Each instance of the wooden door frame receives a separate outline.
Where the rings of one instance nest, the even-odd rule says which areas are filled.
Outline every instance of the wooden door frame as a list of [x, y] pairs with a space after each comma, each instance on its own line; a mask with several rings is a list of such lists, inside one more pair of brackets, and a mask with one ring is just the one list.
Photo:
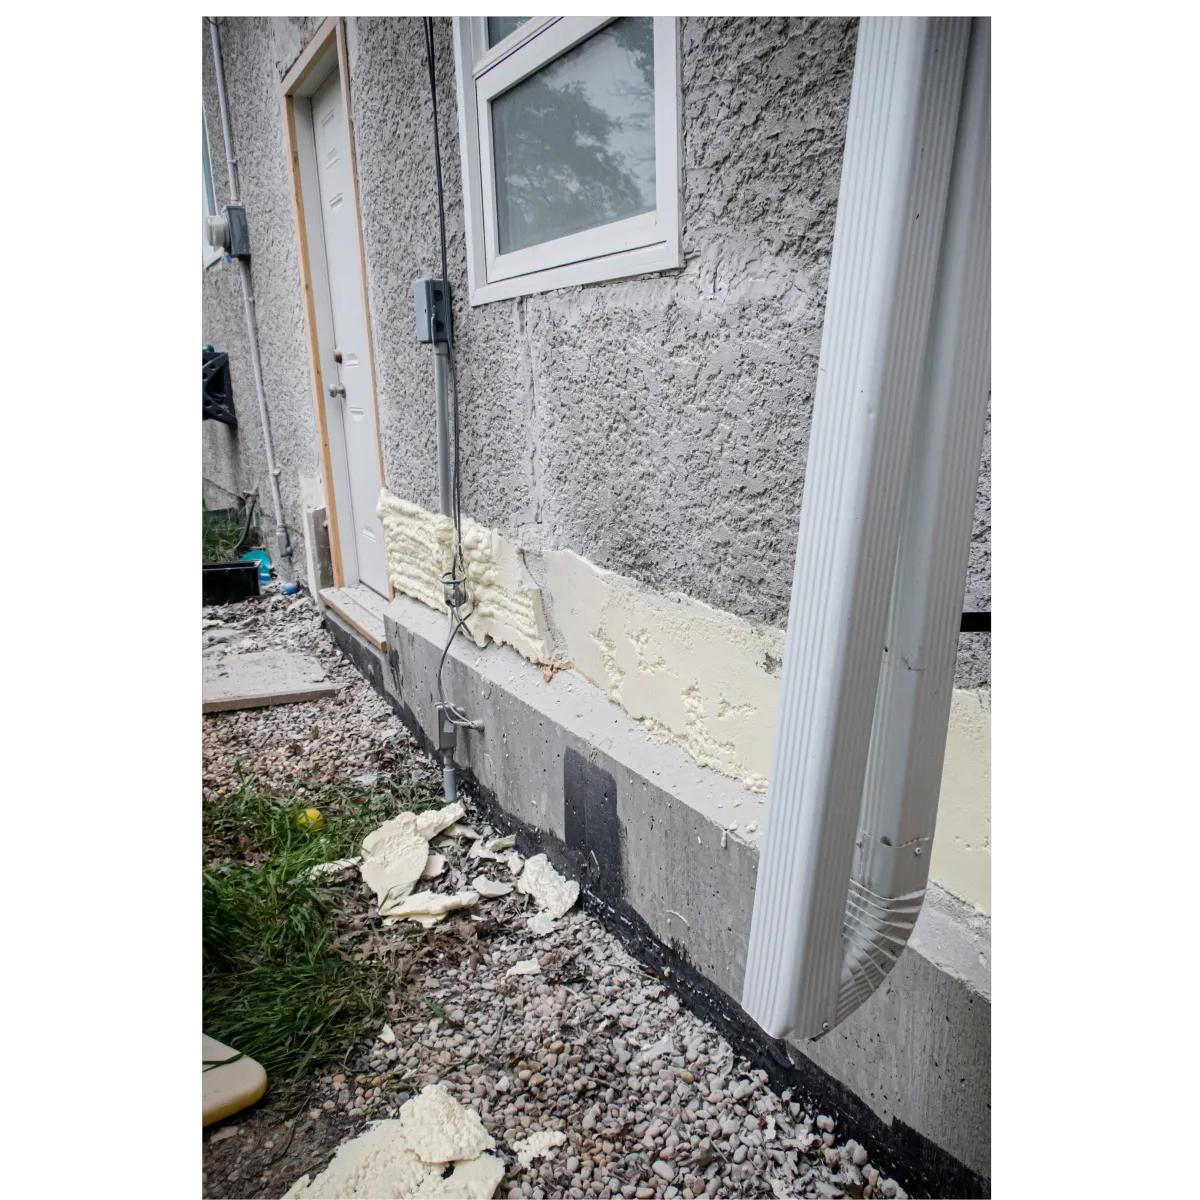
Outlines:
[[[322, 471], [322, 485], [328, 520], [334, 587], [345, 586], [342, 550], [342, 531], [339, 525], [324, 383], [322, 373], [302, 181], [295, 99], [310, 96], [335, 68], [338, 72], [350, 159], [352, 219], [356, 233], [357, 264], [367, 341], [367, 353], [380, 486], [386, 486], [372, 325], [366, 278], [366, 255], [362, 229], [359, 181], [349, 83], [349, 69], [344, 17], [329, 17], [320, 25], [282, 81], [280, 88], [288, 151], [287, 162], [304, 311], [306, 337]], [[388, 600], [395, 597], [395, 590], [388, 575]]]

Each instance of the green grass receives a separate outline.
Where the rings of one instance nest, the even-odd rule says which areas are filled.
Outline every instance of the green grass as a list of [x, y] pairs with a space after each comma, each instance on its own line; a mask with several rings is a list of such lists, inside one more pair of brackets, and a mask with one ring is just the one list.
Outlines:
[[[237, 549], [242, 534], [242, 524], [231, 522], [222, 515], [210, 512], [205, 509], [202, 514], [203, 562], [219, 562], [236, 560], [239, 556]], [[250, 528], [246, 543], [247, 548], [261, 545], [258, 530], [254, 527]]]
[[[339, 785], [276, 798], [258, 789], [253, 780], [244, 778], [230, 795], [205, 803], [203, 893], [203, 1015], [205, 1032], [259, 1061], [274, 1079], [299, 1079], [310, 1067], [345, 1055], [359, 1037], [373, 1036], [384, 1019], [389, 980], [381, 965], [361, 955], [354, 944], [366, 931], [366, 922], [350, 923], [348, 908], [365, 909], [354, 897], [357, 884], [334, 885], [307, 877], [309, 869], [319, 863], [358, 855], [365, 834], [402, 809], [418, 811], [441, 804], [436, 789], [415, 778], [386, 792]], [[305, 831], [298, 824], [299, 814], [307, 807], [320, 808], [325, 827], [318, 832]]]

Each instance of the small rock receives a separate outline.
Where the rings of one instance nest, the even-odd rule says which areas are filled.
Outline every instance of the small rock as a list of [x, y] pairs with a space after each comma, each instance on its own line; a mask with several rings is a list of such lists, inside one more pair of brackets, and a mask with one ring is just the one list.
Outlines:
[[668, 1183], [673, 1182], [675, 1175], [675, 1168], [670, 1164], [661, 1160], [654, 1161], [652, 1168], [654, 1173]]

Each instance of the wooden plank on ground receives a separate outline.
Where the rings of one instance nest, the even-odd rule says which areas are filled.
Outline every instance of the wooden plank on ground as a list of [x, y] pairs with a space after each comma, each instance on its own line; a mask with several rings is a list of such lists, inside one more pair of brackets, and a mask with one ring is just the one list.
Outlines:
[[388, 653], [383, 615], [388, 601], [361, 584], [355, 587], [327, 588], [320, 592], [321, 600], [372, 644], [383, 654]]
[[206, 658], [203, 667], [203, 709], [205, 713], [297, 702], [337, 695], [338, 687], [327, 680], [324, 668], [311, 656], [285, 651], [260, 651]]

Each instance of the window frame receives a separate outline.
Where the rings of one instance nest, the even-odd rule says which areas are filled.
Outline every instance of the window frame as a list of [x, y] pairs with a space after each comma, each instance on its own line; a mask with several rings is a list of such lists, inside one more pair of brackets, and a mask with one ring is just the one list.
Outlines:
[[203, 137], [202, 150], [207, 156], [207, 164], [202, 158], [202, 236], [203, 266], [205, 270], [223, 258], [222, 251], [209, 245], [207, 239], [206, 220], [208, 216], [217, 216], [215, 179], [212, 169], [212, 159], [211, 144], [207, 127], [207, 118], [202, 109], [203, 127]]
[[654, 18], [656, 201], [655, 210], [501, 255], [497, 245], [497, 206], [489, 106], [492, 99], [527, 78], [618, 18], [533, 17], [494, 47], [487, 47], [487, 17], [454, 18], [454, 35], [470, 300], [471, 306], [581, 284], [619, 279], [681, 266], [680, 219], [681, 112], [677, 17]]

